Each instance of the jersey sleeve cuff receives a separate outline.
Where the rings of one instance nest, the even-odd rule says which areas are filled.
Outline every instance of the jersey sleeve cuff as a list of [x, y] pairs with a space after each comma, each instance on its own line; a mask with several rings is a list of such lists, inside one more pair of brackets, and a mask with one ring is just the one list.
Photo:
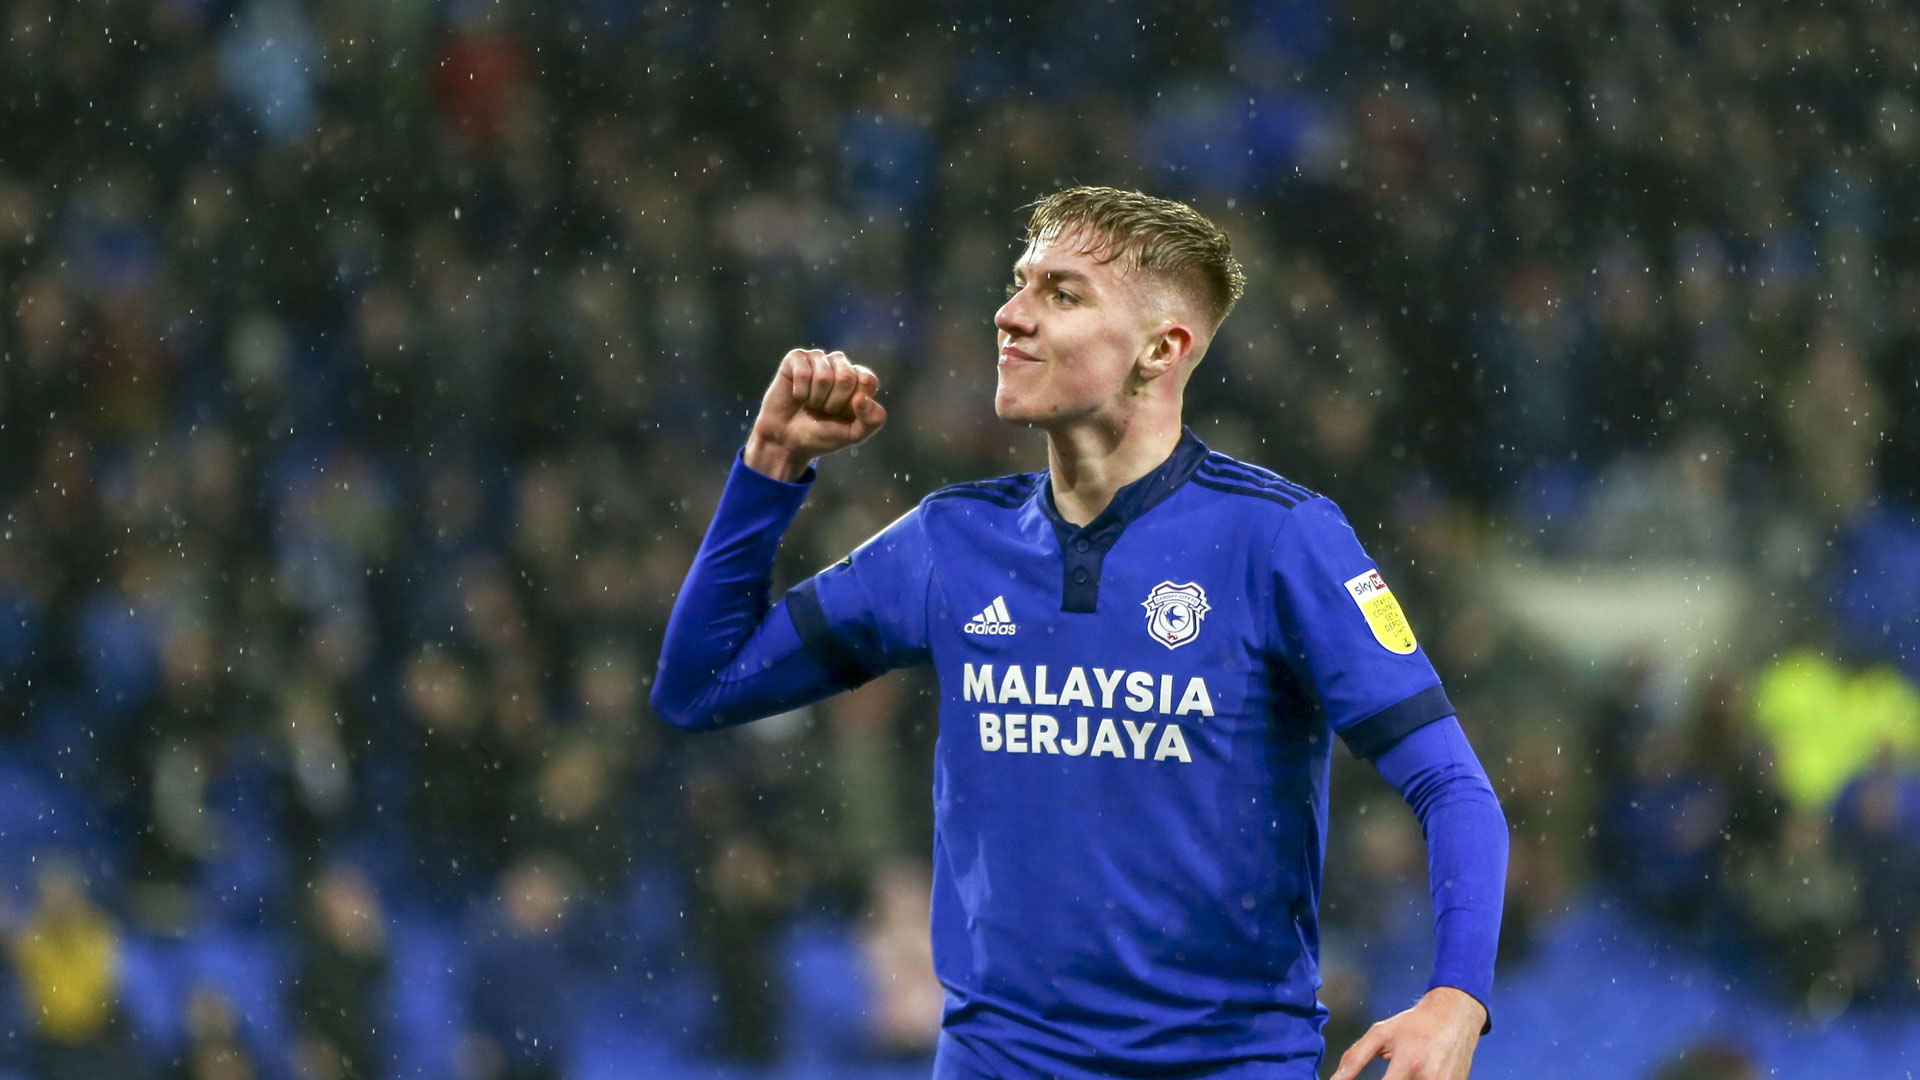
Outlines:
[[1417, 693], [1362, 720], [1340, 733], [1355, 758], [1372, 759], [1415, 730], [1456, 712], [1441, 686], [1435, 685]]
[[797, 633], [807, 651], [844, 690], [857, 687], [874, 678], [879, 672], [864, 661], [857, 649], [835, 632], [820, 602], [813, 579], [808, 579], [789, 591], [785, 598], [785, 604]]
[[810, 463], [799, 480], [790, 482], [770, 477], [744, 464], [744, 447], [736, 453], [728, 483], [729, 487], [738, 487], [745, 491], [753, 492], [763, 498], [784, 499], [803, 501], [817, 476], [817, 466]]

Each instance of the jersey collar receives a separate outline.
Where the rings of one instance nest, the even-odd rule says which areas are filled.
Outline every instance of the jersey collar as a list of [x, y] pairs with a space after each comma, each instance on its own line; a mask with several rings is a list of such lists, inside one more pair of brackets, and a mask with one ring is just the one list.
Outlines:
[[1050, 476], [1039, 486], [1037, 502], [1052, 525], [1060, 546], [1063, 562], [1063, 611], [1089, 613], [1096, 610], [1100, 573], [1105, 556], [1129, 524], [1157, 506], [1194, 475], [1210, 451], [1189, 428], [1183, 426], [1182, 437], [1166, 461], [1141, 478], [1119, 489], [1107, 507], [1084, 527], [1073, 525], [1060, 514], [1054, 500]]

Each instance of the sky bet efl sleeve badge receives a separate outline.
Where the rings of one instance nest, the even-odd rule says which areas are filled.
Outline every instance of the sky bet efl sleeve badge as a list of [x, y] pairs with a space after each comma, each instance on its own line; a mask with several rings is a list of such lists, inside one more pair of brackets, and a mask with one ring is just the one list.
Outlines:
[[1143, 606], [1147, 612], [1150, 634], [1171, 650], [1185, 644], [1197, 637], [1203, 617], [1210, 609], [1201, 587], [1194, 583], [1176, 585], [1169, 581], [1164, 581], [1153, 588]]
[[1400, 606], [1375, 568], [1353, 578], [1345, 583], [1345, 588], [1363, 613], [1375, 638], [1383, 647], [1396, 654], [1410, 654], [1417, 648], [1415, 638]]

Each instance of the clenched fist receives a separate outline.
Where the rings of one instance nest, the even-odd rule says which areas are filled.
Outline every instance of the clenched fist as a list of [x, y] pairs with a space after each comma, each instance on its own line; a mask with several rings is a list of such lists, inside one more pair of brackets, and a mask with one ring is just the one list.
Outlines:
[[787, 353], [765, 395], [745, 448], [744, 464], [765, 476], [789, 482], [796, 481], [815, 458], [864, 442], [884, 425], [887, 411], [873, 398], [880, 383], [873, 371], [849, 361], [843, 353], [798, 348]]

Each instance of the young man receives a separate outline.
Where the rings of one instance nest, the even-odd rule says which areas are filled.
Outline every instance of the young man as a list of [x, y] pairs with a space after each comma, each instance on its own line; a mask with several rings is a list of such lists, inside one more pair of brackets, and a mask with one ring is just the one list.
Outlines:
[[1272, 473], [1211, 452], [1181, 425], [1183, 387], [1244, 286], [1224, 232], [1186, 205], [1111, 188], [1072, 188], [1037, 203], [998, 327], [997, 415], [1047, 432], [1048, 471], [947, 487], [770, 608], [769, 583], [777, 542], [807, 493], [816, 459], [869, 438], [886, 422], [875, 375], [839, 354], [797, 349], [784, 357], [673, 611], [652, 697], [676, 726], [710, 729], [786, 710], [906, 665], [933, 663], [942, 689], [935, 776], [933, 948], [947, 996], [936, 1078], [1143, 1077], [1315, 1078], [1322, 1055], [1317, 926], [1332, 734], [1375, 765], [1412, 805], [1428, 837], [1437, 940], [1432, 988], [1414, 1007], [1378, 1024], [1343, 1057], [1336, 1078], [1348, 1080], [1376, 1056], [1390, 1058], [1389, 1080], [1460, 1080], [1485, 1027], [1508, 849], [1503, 814], [1432, 670], [1387, 586], [1332, 503]]

